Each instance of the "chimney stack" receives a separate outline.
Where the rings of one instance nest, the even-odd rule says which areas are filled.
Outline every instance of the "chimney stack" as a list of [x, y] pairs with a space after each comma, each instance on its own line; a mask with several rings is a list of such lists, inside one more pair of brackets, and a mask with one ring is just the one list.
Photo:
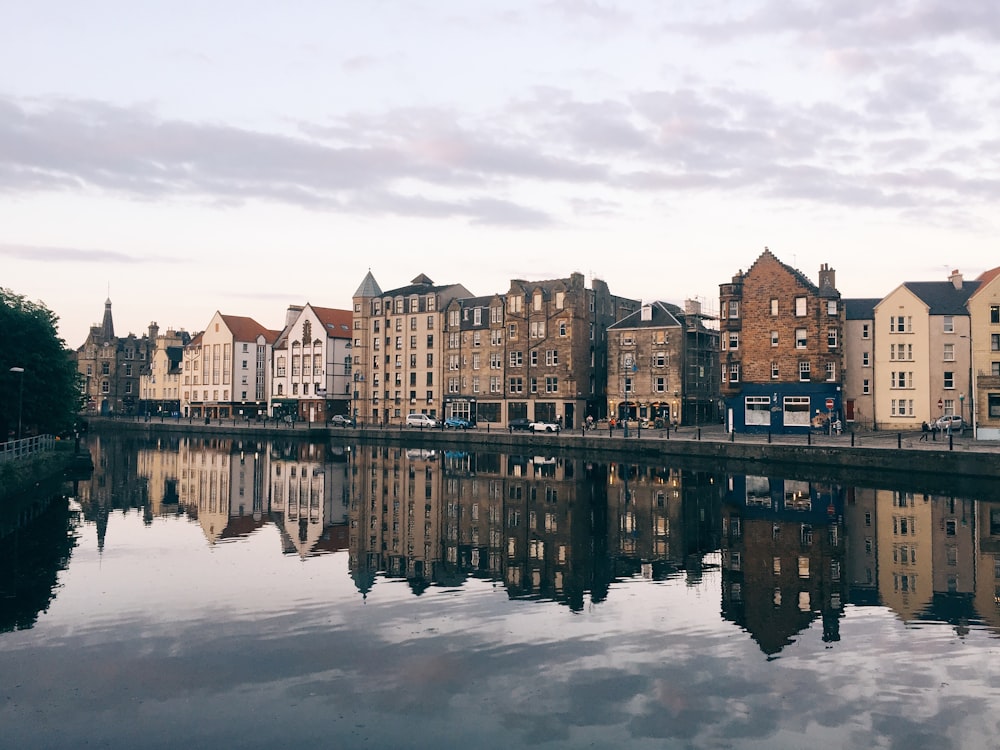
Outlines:
[[836, 290], [835, 277], [835, 270], [828, 264], [823, 263], [820, 268], [818, 277], [819, 281], [819, 286], [821, 290]]
[[956, 290], [961, 290], [963, 287], [963, 277], [959, 270], [955, 268], [952, 272], [948, 278], [948, 280], [952, 283]]

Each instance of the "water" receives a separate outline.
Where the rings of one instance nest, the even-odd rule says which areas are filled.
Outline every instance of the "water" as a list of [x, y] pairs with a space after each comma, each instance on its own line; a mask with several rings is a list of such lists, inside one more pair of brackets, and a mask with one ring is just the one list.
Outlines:
[[149, 442], [94, 437], [95, 474], [36, 520], [0, 538], [0, 747], [397, 747], [885, 748], [996, 748], [1000, 680], [997, 657], [1000, 503], [987, 485], [978, 497], [951, 498], [898, 489], [737, 474], [732, 468], [626, 466], [592, 457], [443, 453], [431, 449], [190, 440]]

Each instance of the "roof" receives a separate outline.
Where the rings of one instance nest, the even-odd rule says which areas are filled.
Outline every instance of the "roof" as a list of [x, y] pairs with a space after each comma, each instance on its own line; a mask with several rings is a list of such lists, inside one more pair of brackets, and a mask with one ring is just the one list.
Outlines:
[[835, 297], [840, 296], [836, 289], [828, 290], [822, 289], [811, 281], [803, 272], [779, 260], [766, 246], [763, 252], [747, 271], [747, 275], [759, 263], [764, 259], [768, 259], [774, 261], [791, 275], [812, 294], [822, 297]]
[[675, 327], [681, 327], [683, 315], [678, 306], [660, 301], [655, 301], [641, 307], [651, 309], [652, 314], [650, 320], [641, 320], [642, 308], [608, 327], [609, 329], [629, 329]]
[[221, 317], [233, 335], [235, 341], [247, 342], [254, 341], [259, 336], [263, 336], [268, 343], [273, 343], [279, 335], [280, 331], [271, 331], [250, 317], [227, 315], [222, 314]]
[[874, 308], [881, 300], [881, 298], [855, 298], [853, 299], [843, 299], [842, 302], [844, 307], [846, 320], [874, 320]]
[[1000, 267], [997, 267], [983, 272], [976, 280], [979, 285], [977, 289], [970, 297], [971, 298], [987, 287], [990, 283], [1000, 275]]
[[377, 297], [382, 295], [382, 291], [370, 270], [369, 270], [354, 295], [354, 297]]
[[951, 281], [924, 281], [920, 282], [904, 282], [903, 286], [908, 289], [928, 306], [928, 315], [968, 315], [966, 304], [969, 298], [980, 286], [980, 281], [964, 282], [961, 288], [956, 288]]
[[351, 332], [353, 321], [353, 313], [349, 310], [312, 306], [310, 303], [310, 306], [324, 326], [326, 330], [327, 336], [335, 338], [351, 338]]

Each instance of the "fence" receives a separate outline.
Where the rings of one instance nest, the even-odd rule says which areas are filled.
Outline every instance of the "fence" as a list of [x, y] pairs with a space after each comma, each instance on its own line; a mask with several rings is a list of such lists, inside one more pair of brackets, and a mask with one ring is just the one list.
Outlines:
[[51, 451], [55, 449], [55, 438], [51, 435], [41, 435], [0, 443], [0, 463], [8, 461], [23, 459], [41, 452]]

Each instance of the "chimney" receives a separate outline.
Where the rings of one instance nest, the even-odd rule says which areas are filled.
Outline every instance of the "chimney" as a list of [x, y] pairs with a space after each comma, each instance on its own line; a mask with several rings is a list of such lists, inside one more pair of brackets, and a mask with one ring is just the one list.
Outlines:
[[300, 305], [290, 305], [286, 313], [285, 328], [291, 325], [304, 308]]
[[148, 337], [151, 342], [155, 342], [158, 336], [159, 329], [157, 323], [154, 321], [149, 324], [148, 333]]
[[700, 300], [688, 299], [685, 302], [685, 311], [686, 315], [695, 316], [699, 316], [702, 311]]
[[836, 291], [835, 274], [835, 270], [827, 264], [821, 264], [818, 277], [819, 279], [819, 286], [822, 291]]
[[961, 290], [963, 287], [963, 277], [959, 270], [953, 270], [948, 279], [953, 285], [956, 290]]

